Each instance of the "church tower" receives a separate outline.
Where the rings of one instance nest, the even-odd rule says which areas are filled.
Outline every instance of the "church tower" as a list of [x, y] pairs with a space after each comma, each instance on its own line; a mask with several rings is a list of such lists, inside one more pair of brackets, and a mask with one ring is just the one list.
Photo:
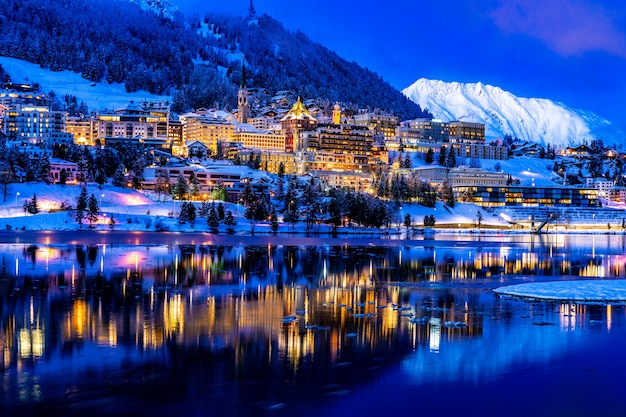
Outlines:
[[339, 104], [335, 102], [332, 113], [332, 124], [337, 125], [341, 124], [341, 108]]
[[248, 92], [246, 85], [246, 76], [245, 65], [242, 60], [241, 81], [240, 86], [238, 92], [238, 121], [241, 123], [247, 123], [249, 115]]

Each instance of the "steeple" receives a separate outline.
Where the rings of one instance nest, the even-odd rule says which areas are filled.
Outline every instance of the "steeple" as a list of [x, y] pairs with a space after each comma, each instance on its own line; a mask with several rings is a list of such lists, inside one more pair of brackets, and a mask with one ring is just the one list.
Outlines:
[[246, 77], [245, 60], [245, 56], [242, 60], [241, 73], [241, 77], [240, 88], [246, 88]]
[[248, 15], [248, 19], [254, 19], [256, 15], [256, 11], [253, 4], [253, 0], [250, 0], [249, 10]]
[[238, 91], [238, 121], [241, 123], [247, 123], [249, 115], [248, 92], [246, 84], [247, 81], [246, 78], [245, 61], [246, 60], [242, 59], [241, 80], [240, 87]]

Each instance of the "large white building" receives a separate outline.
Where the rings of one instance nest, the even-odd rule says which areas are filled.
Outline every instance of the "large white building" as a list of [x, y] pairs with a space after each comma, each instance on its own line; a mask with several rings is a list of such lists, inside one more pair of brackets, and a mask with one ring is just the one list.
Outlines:
[[49, 136], [52, 133], [66, 132], [66, 125], [67, 113], [59, 111], [51, 111], [48, 107], [40, 106], [30, 106], [24, 105], [4, 112], [3, 125], [3, 132], [8, 136], [12, 138], [36, 138]]

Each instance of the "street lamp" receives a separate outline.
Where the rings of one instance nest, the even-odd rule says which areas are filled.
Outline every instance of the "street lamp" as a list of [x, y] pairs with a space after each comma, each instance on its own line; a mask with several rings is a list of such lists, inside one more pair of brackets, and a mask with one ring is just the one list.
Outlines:
[[17, 210], [17, 200], [20, 195], [20, 192], [17, 192], [15, 198], [15, 207]]

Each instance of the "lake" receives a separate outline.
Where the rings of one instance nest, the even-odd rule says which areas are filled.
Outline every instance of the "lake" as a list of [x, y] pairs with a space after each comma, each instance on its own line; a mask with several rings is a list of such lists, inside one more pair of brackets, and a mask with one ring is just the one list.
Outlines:
[[533, 302], [501, 297], [491, 291], [497, 287], [528, 282], [574, 279], [626, 278], [626, 235], [436, 235], [431, 239], [408, 240], [371, 237], [324, 238], [160, 233], [91, 233], [1, 232], [0, 239], [0, 368], [2, 372], [0, 404], [3, 416], [169, 415], [202, 416], [371, 416], [383, 414], [513, 416], [624, 416], [626, 404], [622, 381], [626, 370], [626, 308], [622, 305]]

